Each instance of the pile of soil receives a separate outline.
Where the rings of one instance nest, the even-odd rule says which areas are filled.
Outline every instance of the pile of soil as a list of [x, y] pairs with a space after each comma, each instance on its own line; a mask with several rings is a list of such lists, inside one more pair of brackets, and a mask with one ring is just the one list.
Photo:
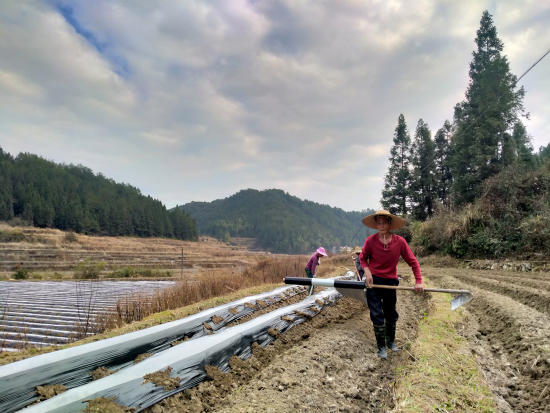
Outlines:
[[[225, 374], [215, 367], [207, 366], [207, 372], [211, 380], [172, 396], [147, 409], [148, 413], [175, 412], [217, 412], [234, 413], [249, 412], [372, 411], [385, 411], [393, 408], [393, 386], [395, 379], [394, 368], [409, 362], [408, 355], [402, 352], [390, 354], [387, 361], [377, 358], [375, 339], [367, 307], [359, 302], [344, 298], [335, 305], [324, 309], [319, 315], [292, 328], [264, 349], [255, 342], [252, 347], [253, 356], [244, 361], [234, 356], [229, 363], [232, 370]], [[397, 344], [402, 345], [415, 337], [418, 320], [425, 310], [427, 301], [421, 296], [405, 294], [398, 299], [398, 309], [400, 316], [397, 333]]]
[[136, 408], [128, 407], [124, 405], [120, 405], [114, 401], [117, 398], [114, 396], [111, 398], [96, 398], [93, 400], [89, 401], [86, 408], [81, 411], [87, 413], [125, 413], [132, 412], [136, 411]]
[[154, 354], [148, 353], [145, 353], [138, 355], [134, 361], [134, 364], [137, 364], [142, 361], [149, 357], [150, 357]]
[[89, 374], [92, 376], [93, 380], [94, 381], [108, 376], [114, 373], [119, 370], [112, 371], [104, 367], [99, 367], [91, 373]]
[[154, 373], [146, 374], [144, 377], [144, 383], [149, 382], [153, 383], [156, 387], [163, 387], [164, 391], [170, 391], [175, 389], [180, 386], [180, 377], [171, 378], [170, 375], [173, 368], [169, 367], [163, 371], [158, 371]]
[[38, 401], [43, 401], [51, 398], [68, 390], [64, 387], [66, 386], [59, 384], [55, 385], [37, 386], [36, 391], [35, 391], [38, 396]]

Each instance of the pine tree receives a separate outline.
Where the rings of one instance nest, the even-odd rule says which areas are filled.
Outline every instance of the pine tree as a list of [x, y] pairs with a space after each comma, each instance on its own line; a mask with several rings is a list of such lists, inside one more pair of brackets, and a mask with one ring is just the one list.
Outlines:
[[434, 138], [435, 150], [434, 158], [435, 164], [435, 188], [437, 196], [441, 203], [448, 206], [449, 204], [449, 193], [452, 181], [452, 178], [450, 164], [450, 141], [452, 133], [452, 125], [447, 119], [442, 127], [437, 131]]
[[434, 203], [437, 198], [437, 189], [435, 183], [435, 163], [434, 158], [435, 146], [428, 126], [421, 118], [418, 122], [413, 141], [411, 158], [412, 172], [412, 177], [410, 187], [413, 217], [418, 220], [425, 220], [433, 215]]
[[391, 149], [389, 158], [390, 164], [387, 174], [385, 176], [385, 184], [382, 196], [381, 203], [385, 209], [392, 213], [397, 214], [406, 215], [408, 211], [407, 203], [409, 198], [409, 193], [410, 173], [409, 169], [410, 157], [410, 145], [411, 141], [405, 120], [404, 115], [400, 114], [393, 138], [394, 144]]
[[523, 100], [525, 92], [523, 87], [516, 90], [517, 77], [511, 73], [507, 57], [500, 54], [503, 50], [503, 43], [497, 36], [497, 31], [490, 14], [486, 10], [482, 16], [475, 41], [478, 49], [474, 51], [469, 73], [470, 79], [465, 100], [455, 106], [454, 120], [457, 126], [457, 131], [452, 140], [452, 166], [454, 201], [457, 205], [473, 201], [479, 195], [482, 181], [498, 173], [509, 159], [509, 152], [502, 152], [509, 150], [509, 134], [520, 115], [524, 115]]

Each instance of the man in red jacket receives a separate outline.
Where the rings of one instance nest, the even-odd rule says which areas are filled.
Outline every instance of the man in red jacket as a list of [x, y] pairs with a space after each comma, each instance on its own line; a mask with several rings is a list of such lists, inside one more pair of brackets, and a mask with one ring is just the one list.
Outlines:
[[415, 288], [417, 293], [423, 292], [422, 277], [419, 264], [404, 238], [389, 231], [404, 227], [403, 219], [384, 210], [379, 211], [362, 219], [362, 223], [369, 228], [377, 229], [378, 233], [368, 237], [365, 241], [360, 257], [361, 265], [365, 272], [364, 280], [367, 287], [367, 299], [378, 347], [377, 355], [383, 359], [387, 358], [386, 346], [393, 351], [399, 350], [395, 344], [396, 323], [398, 319], [398, 314], [396, 310], [396, 290], [371, 288], [374, 285], [388, 285], [397, 286], [399, 282], [397, 274], [397, 265], [401, 256], [412, 269], [416, 281]]

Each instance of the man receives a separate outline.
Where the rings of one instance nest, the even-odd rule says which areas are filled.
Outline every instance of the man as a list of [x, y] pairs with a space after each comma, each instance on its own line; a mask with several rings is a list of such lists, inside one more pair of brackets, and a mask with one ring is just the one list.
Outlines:
[[386, 285], [397, 286], [399, 282], [397, 274], [397, 265], [401, 256], [412, 269], [416, 281], [415, 288], [417, 293], [423, 292], [422, 277], [418, 262], [404, 238], [390, 232], [404, 226], [403, 219], [384, 210], [379, 211], [362, 219], [362, 223], [369, 228], [377, 229], [378, 233], [368, 237], [359, 256], [361, 265], [365, 272], [364, 280], [367, 288], [367, 300], [377, 342], [378, 350], [377, 356], [387, 359], [386, 347], [393, 351], [399, 350], [395, 344], [396, 323], [398, 319], [398, 314], [396, 310], [396, 290], [373, 288], [373, 285]]
[[356, 269], [356, 275], [357, 281], [362, 281], [365, 272], [362, 267], [361, 264], [360, 259], [359, 257], [362, 251], [361, 247], [356, 246], [353, 252], [352, 259], [354, 262]]

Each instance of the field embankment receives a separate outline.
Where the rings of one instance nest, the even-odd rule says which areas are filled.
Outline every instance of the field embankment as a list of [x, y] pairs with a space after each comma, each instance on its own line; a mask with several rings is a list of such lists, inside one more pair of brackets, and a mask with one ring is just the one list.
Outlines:
[[487, 271], [453, 268], [426, 268], [424, 273], [440, 287], [470, 289], [476, 297], [465, 307], [466, 319], [457, 326], [458, 330], [468, 342], [471, 350], [477, 357], [477, 362], [498, 402], [498, 412], [543, 412], [550, 411], [550, 312], [549, 287], [547, 281], [539, 278], [544, 274], [518, 273], [503, 271]]

